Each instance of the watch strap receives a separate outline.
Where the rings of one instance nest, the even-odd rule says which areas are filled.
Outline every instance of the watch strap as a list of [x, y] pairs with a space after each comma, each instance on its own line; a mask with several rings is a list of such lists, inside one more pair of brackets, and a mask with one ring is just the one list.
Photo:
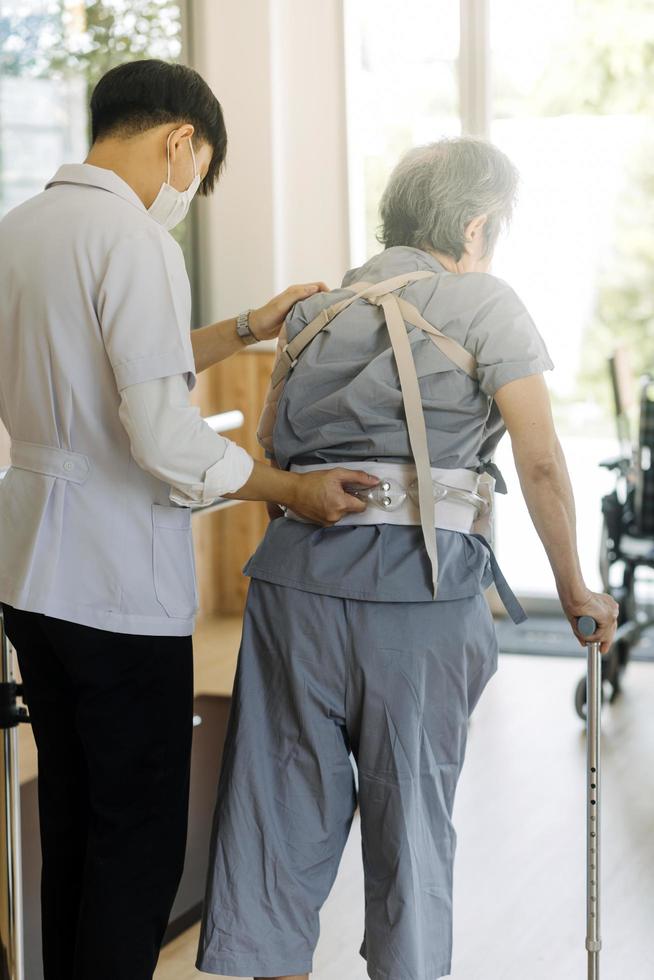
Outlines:
[[236, 318], [236, 331], [242, 341], [245, 345], [250, 345], [258, 342], [258, 338], [250, 331], [249, 323], [250, 309], [239, 314]]

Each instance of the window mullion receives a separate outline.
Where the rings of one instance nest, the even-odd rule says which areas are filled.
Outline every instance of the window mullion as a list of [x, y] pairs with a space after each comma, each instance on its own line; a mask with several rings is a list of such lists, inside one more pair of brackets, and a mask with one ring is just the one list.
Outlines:
[[462, 133], [489, 138], [491, 125], [490, 18], [490, 0], [460, 0], [459, 100]]

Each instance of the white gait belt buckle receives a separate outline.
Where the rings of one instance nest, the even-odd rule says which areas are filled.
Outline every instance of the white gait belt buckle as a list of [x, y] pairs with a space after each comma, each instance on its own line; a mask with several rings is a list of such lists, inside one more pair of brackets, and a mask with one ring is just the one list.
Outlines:
[[[419, 506], [419, 494], [417, 477], [406, 488], [391, 477], [382, 477], [380, 483], [371, 488], [346, 487], [347, 491], [359, 499], [386, 512], [393, 512], [404, 505], [409, 498], [415, 505]], [[445, 499], [463, 501], [474, 506], [479, 517], [488, 513], [489, 505], [487, 500], [475, 491], [457, 488], [433, 479], [432, 484], [433, 495], [435, 503]]]
[[[347, 514], [338, 521], [338, 525], [390, 523], [404, 525], [421, 525], [416, 467], [410, 464], [385, 463], [374, 461], [348, 462], [338, 464], [292, 465], [291, 470], [299, 472], [339, 467], [360, 470], [378, 478], [380, 482], [374, 487], [362, 487], [355, 483], [345, 488], [353, 495], [367, 504], [365, 511]], [[484, 533], [478, 530], [481, 525], [490, 521], [492, 512], [492, 477], [465, 468], [451, 469], [431, 468], [434, 509], [434, 527], [449, 530]], [[288, 508], [285, 516], [300, 521], [306, 520]]]

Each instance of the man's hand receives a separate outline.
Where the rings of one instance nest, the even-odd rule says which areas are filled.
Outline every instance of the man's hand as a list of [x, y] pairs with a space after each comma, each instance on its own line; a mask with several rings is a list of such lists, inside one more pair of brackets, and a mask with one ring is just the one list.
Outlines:
[[278, 335], [286, 317], [292, 307], [301, 300], [321, 291], [329, 291], [329, 288], [323, 281], [305, 284], [289, 286], [285, 291], [274, 297], [262, 307], [250, 311], [249, 324], [251, 331], [258, 340], [265, 340], [274, 339]]
[[379, 484], [379, 479], [364, 472], [339, 467], [331, 469], [300, 474], [293, 491], [293, 496], [288, 502], [291, 509], [313, 523], [317, 523], [323, 526], [332, 526], [348, 513], [361, 512], [366, 509], [366, 504], [345, 490], [345, 486], [352, 485], [371, 487]]
[[264, 462], [254, 461], [250, 477], [244, 485], [235, 491], [222, 494], [229, 499], [252, 500], [264, 500], [274, 504], [287, 506], [310, 522], [330, 527], [348, 513], [366, 510], [365, 503], [346, 491], [347, 486], [373, 487], [379, 483], [379, 479], [364, 472], [340, 467], [303, 473], [281, 470]]

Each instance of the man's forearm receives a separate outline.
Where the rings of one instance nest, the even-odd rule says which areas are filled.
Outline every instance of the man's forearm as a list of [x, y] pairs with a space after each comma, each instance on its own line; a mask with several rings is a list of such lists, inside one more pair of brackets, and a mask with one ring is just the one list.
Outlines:
[[559, 595], [563, 603], [583, 602], [588, 593], [579, 564], [576, 536], [576, 516], [573, 492], [563, 452], [557, 440], [554, 456], [549, 460], [536, 463], [524, 464], [516, 456], [516, 465], [524, 497], [532, 520], [545, 549], [553, 571]]
[[275, 504], [291, 506], [296, 499], [297, 493], [301, 478], [298, 474], [278, 469], [256, 460], [250, 477], [244, 485], [233, 493], [224, 495], [231, 499], [266, 501]]
[[196, 372], [199, 373], [214, 364], [227, 358], [244, 349], [244, 345], [236, 331], [236, 318], [230, 318], [192, 331], [191, 336]]

